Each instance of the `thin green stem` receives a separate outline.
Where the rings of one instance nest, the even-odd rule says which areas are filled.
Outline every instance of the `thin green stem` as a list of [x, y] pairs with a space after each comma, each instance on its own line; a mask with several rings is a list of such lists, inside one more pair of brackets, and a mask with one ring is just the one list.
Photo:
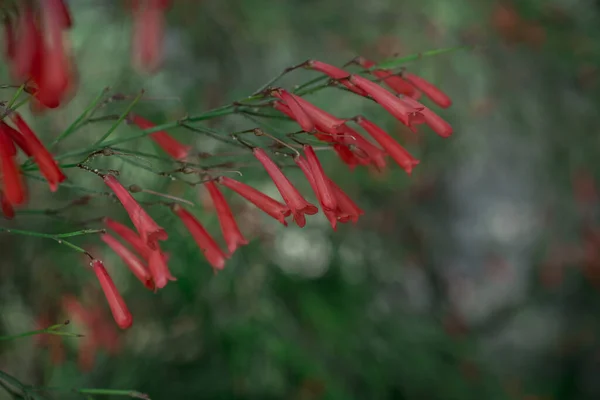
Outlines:
[[142, 97], [144, 93], [143, 89], [134, 99], [128, 106], [125, 111], [121, 114], [119, 118], [112, 126], [94, 145], [94, 147], [100, 146], [104, 140], [108, 138], [118, 127], [127, 116], [133, 108], [139, 101]]
[[83, 235], [90, 234], [101, 233], [105, 230], [92, 229], [88, 229], [72, 232], [61, 234], [48, 234], [30, 231], [21, 230], [15, 229], [4, 228], [0, 227], [0, 232], [3, 232], [36, 237], [51, 239], [76, 251], [87, 255], [91, 259], [95, 258], [91, 254], [84, 249], [68, 241], [63, 239], [66, 238]]
[[74, 122], [51, 143], [50, 148], [54, 147], [60, 142], [69, 136], [73, 133], [78, 129], [80, 124], [88, 117], [90, 113], [98, 104], [106, 94], [108, 92], [108, 88], [102, 89], [102, 91], [79, 116]]
[[20, 85], [11, 99], [8, 103], [7, 105], [7, 109], [12, 109], [13, 106], [21, 94], [24, 90], [26, 84], [24, 83], [21, 85]]

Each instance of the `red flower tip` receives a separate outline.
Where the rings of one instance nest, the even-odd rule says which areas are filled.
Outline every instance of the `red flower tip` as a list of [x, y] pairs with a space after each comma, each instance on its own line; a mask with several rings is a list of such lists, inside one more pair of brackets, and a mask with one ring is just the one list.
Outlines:
[[161, 289], [167, 285], [168, 281], [176, 281], [177, 279], [173, 277], [168, 267], [167, 262], [168, 257], [163, 254], [159, 248], [157, 248], [151, 251], [149, 259], [149, 269], [156, 287], [156, 289]]
[[1, 208], [3, 214], [6, 219], [13, 219], [15, 215], [14, 209], [12, 205], [2, 191], [0, 189], [0, 210]]
[[133, 320], [132, 315], [128, 309], [126, 304], [122, 297], [116, 288], [112, 279], [106, 270], [102, 262], [102, 261], [96, 259], [92, 261], [91, 265], [97, 277], [108, 303], [115, 321], [121, 329], [127, 329], [132, 326]]
[[113, 175], [105, 175], [104, 181], [108, 187], [112, 190], [122, 204], [145, 244], [152, 249], [155, 249], [157, 240], [165, 240], [169, 238], [166, 231], [155, 222], [131, 195], [127, 189], [123, 187], [119, 181]]
[[253, 151], [254, 155], [261, 163], [275, 184], [285, 202], [291, 211], [298, 226], [304, 227], [306, 222], [305, 219], [304, 214], [313, 215], [318, 212], [318, 208], [305, 200], [300, 193], [291, 183], [275, 163], [271, 160], [263, 149], [255, 148]]
[[332, 181], [330, 179], [330, 184], [335, 194], [338, 204], [338, 208], [336, 214], [338, 221], [344, 223], [350, 221], [356, 223], [359, 217], [364, 214], [364, 211], [360, 209], [348, 195]]
[[452, 101], [448, 95], [447, 95], [437, 87], [426, 80], [416, 75], [410, 73], [406, 73], [402, 76], [420, 90], [437, 105], [443, 108], [447, 108], [452, 105]]
[[410, 175], [414, 166], [419, 165], [419, 160], [417, 160], [405, 149], [386, 132], [381, 128], [367, 119], [361, 116], [356, 117], [356, 122], [372, 136], [385, 150], [394, 160], [394, 161]]
[[291, 214], [291, 210], [285, 205], [248, 185], [225, 176], [222, 176], [216, 181], [220, 184], [234, 191], [270, 216], [277, 220], [286, 227], [288, 222], [284, 219]]
[[111, 235], [107, 234], [103, 234], [101, 238], [123, 261], [134, 275], [150, 290], [154, 290], [154, 283], [151, 275], [148, 269], [136, 255]]
[[223, 195], [218, 188], [214, 181], [210, 181], [205, 184], [207, 188], [216, 209], [223, 236], [227, 245], [230, 254], [233, 254], [238, 247], [239, 246], [248, 244], [248, 242], [241, 233], [230, 208]]
[[175, 213], [182, 221], [205, 256], [207, 260], [215, 270], [220, 270], [224, 268], [226, 260], [228, 257], [219, 247], [215, 241], [197, 219], [190, 213], [179, 205], [176, 205], [172, 207]]
[[30, 152], [38, 166], [42, 174], [48, 182], [52, 192], [56, 191], [60, 183], [64, 181], [66, 177], [60, 169], [57, 163], [52, 156], [23, 119], [18, 113], [13, 112], [10, 116], [23, 138], [15, 140], [14, 132], [9, 132], [15, 141], [26, 153]]
[[[415, 88], [412, 84], [408, 82], [401, 77], [387, 70], [376, 69], [370, 72], [375, 76], [382, 81], [391, 89], [398, 94], [406, 95], [416, 100], [420, 98], [421, 92]], [[358, 57], [354, 60], [361, 66], [367, 69], [372, 68], [376, 64], [372, 61], [368, 60], [363, 57]]]
[[428, 108], [413, 100], [409, 98], [405, 98], [406, 102], [416, 107], [417, 105], [423, 108], [420, 112], [424, 119], [424, 121], [435, 133], [444, 138], [451, 136], [453, 132], [453, 128], [450, 124]]
[[[151, 139], [157, 143], [165, 152], [175, 159], [180, 160], [185, 159], [188, 155], [192, 147], [184, 145], [176, 140], [165, 131], [159, 131], [149, 135]], [[130, 113], [129, 118], [131, 122], [143, 130], [155, 127], [156, 125], [142, 117]]]
[[320, 61], [315, 60], [311, 60], [307, 62], [307, 67], [318, 71], [341, 83], [347, 88], [357, 94], [363, 96], [367, 96], [367, 92], [361, 88], [357, 86], [347, 79], [350, 77], [350, 73], [342, 69], [329, 64], [324, 63]]

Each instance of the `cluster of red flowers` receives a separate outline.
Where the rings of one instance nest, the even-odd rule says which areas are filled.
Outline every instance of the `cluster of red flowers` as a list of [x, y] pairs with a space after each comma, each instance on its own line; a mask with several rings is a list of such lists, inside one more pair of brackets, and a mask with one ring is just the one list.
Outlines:
[[[76, 71], [70, 52], [70, 47], [64, 32], [72, 27], [73, 22], [68, 8], [63, 0], [16, 1], [14, 6], [5, 10], [3, 24], [4, 28], [5, 56], [10, 66], [12, 76], [17, 83], [27, 82], [26, 91], [34, 96], [31, 103], [32, 109], [40, 111], [49, 108], [55, 108], [66, 101], [69, 95], [73, 93], [77, 82]], [[139, 71], [152, 72], [158, 68], [162, 60], [162, 47], [165, 13], [170, 6], [171, 0], [135, 0], [130, 3], [133, 17], [132, 63]]]
[[[55, 107], [60, 104], [73, 80], [73, 70], [61, 32], [72, 25], [69, 13], [62, 0], [40, 0], [36, 2], [25, 2], [20, 6], [15, 25], [10, 17], [5, 20], [7, 52], [15, 77], [33, 82], [35, 89], [31, 94], [44, 107]], [[187, 210], [178, 204], [171, 206], [172, 211], [181, 221], [215, 270], [224, 268], [226, 261], [239, 247], [249, 243], [238, 227], [231, 210], [219, 187], [230, 189], [285, 226], [289, 216], [300, 227], [306, 226], [306, 215], [318, 214], [318, 207], [308, 202], [264, 149], [243, 142], [251, 149], [253, 155], [270, 177], [281, 195], [281, 202], [243, 183], [224, 176], [209, 177], [204, 183], [214, 204], [227, 250], [223, 250], [198, 220]], [[273, 98], [272, 107], [295, 121], [305, 133], [310, 134], [330, 146], [351, 170], [360, 165], [385, 169], [388, 155], [409, 174], [420, 162], [379, 126], [363, 116], [346, 119], [338, 118], [312, 104], [300, 96], [281, 88], [267, 88], [264, 95]], [[453, 128], [434, 112], [417, 101], [423, 94], [440, 107], [447, 108], [452, 102], [443, 92], [422, 78], [410, 73], [395, 74], [391, 71], [374, 69], [375, 63], [358, 56], [354, 62], [375, 76], [375, 81], [319, 61], [310, 60], [302, 65], [325, 74], [333, 83], [343, 85], [348, 91], [374, 101], [415, 133], [419, 124], [425, 124], [442, 137], [450, 137]], [[104, 233], [101, 238], [121, 259], [147, 289], [157, 291], [176, 279], [168, 267], [169, 256], [163, 252], [159, 242], [167, 240], [168, 233], [156, 223], [115, 176], [98, 173], [119, 200], [128, 214], [135, 230], [109, 218], [104, 218], [105, 226], [111, 233]], [[53, 191], [65, 178], [56, 161], [17, 112], [9, 110], [8, 115], [14, 127], [0, 120], [0, 198], [4, 215], [12, 218], [14, 205], [24, 204], [27, 196], [21, 173], [16, 161], [17, 147], [34, 160]], [[335, 231], [338, 223], [356, 222], [363, 212], [346, 193], [327, 176], [313, 147], [307, 144], [301, 146], [302, 154], [294, 146], [283, 144], [294, 151], [293, 160], [306, 177], [323, 212]], [[170, 2], [163, 0], [138, 0], [130, 3], [135, 16], [134, 31], [134, 63], [153, 69], [159, 65], [164, 13]], [[102, 262], [93, 258], [91, 266], [107, 299], [117, 325], [125, 330], [132, 325], [133, 318]], [[192, 148], [179, 142], [166, 132], [160, 131], [148, 135], [174, 160], [185, 161]], [[129, 113], [127, 120], [141, 129], [153, 128], [154, 124], [140, 116]], [[370, 135], [375, 144], [351, 127], [352, 122]], [[380, 85], [379, 81], [389, 87], [390, 91]]]

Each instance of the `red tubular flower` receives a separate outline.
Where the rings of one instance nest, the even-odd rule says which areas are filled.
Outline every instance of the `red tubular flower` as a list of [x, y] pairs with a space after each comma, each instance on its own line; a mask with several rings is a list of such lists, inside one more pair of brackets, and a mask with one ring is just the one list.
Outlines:
[[125, 329], [130, 328], [133, 322], [133, 318], [122, 297], [116, 288], [112, 279], [106, 270], [101, 260], [93, 260], [91, 265], [98, 279], [106, 298], [112, 313], [114, 320], [121, 329]]
[[420, 105], [423, 109], [419, 112], [423, 115], [424, 121], [435, 133], [444, 138], [451, 136], [453, 132], [453, 128], [450, 124], [428, 108], [413, 100], [409, 98], [405, 98], [406, 101], [414, 106]]
[[415, 159], [412, 155], [380, 127], [362, 116], [356, 117], [356, 122], [372, 136], [385, 150], [394, 160], [394, 161], [410, 175], [414, 166], [418, 165], [419, 161]]
[[278, 167], [268, 156], [264, 150], [256, 147], [253, 151], [255, 156], [263, 166], [275, 184], [285, 202], [290, 209], [294, 217], [294, 220], [299, 227], [304, 227], [306, 223], [304, 214], [313, 215], [317, 213], [319, 209], [305, 200], [300, 193], [291, 183]]
[[214, 205], [216, 209], [223, 236], [227, 245], [230, 254], [233, 254], [238, 247], [239, 246], [248, 244], [248, 242], [241, 233], [230, 208], [221, 192], [219, 190], [214, 181], [210, 181], [205, 184], [208, 190]]
[[377, 169], [381, 170], [385, 169], [386, 165], [385, 157], [387, 153], [370, 142], [355, 130], [347, 126], [344, 126], [343, 134], [338, 137], [338, 140], [352, 149], [356, 148], [359, 151], [353, 151], [359, 163], [363, 165], [373, 164]]
[[177, 279], [173, 277], [168, 267], [167, 262], [167, 258], [161, 251], [158, 247], [151, 251], [149, 258], [149, 268], [154, 282], [157, 289], [161, 289], [167, 285], [168, 281], [176, 281]]
[[330, 184], [335, 194], [337, 201], [338, 205], [338, 209], [337, 213], [338, 221], [344, 223], [350, 221], [356, 223], [359, 217], [364, 214], [364, 211], [360, 209], [348, 195], [332, 181], [330, 180]]
[[293, 118], [298, 122], [302, 129], [306, 132], [311, 132], [316, 128], [313, 122], [295, 98], [296, 97], [284, 89], [280, 88], [271, 92], [272, 96], [281, 99], [289, 108], [294, 117]]
[[[151, 139], [155, 141], [162, 149], [172, 157], [178, 160], [186, 159], [191, 149], [191, 146], [186, 146], [180, 143], [166, 132], [164, 131], [159, 131], [149, 135]], [[130, 121], [143, 130], [155, 127], [156, 125], [149, 121], [137, 115], [129, 114]]]
[[26, 190], [21, 175], [20, 171], [15, 159], [16, 149], [9, 134], [5, 130], [0, 123], [0, 158], [2, 177], [2, 181], [7, 200], [14, 205], [22, 204], [26, 199]]
[[34, 13], [30, 7], [27, 6], [19, 12], [16, 29], [15, 42], [14, 46], [15, 50], [14, 55], [11, 60], [12, 73], [15, 79], [19, 81], [25, 80], [32, 76], [34, 69], [39, 67], [40, 58], [42, 46], [42, 38], [41, 33], [36, 23]]
[[108, 187], [112, 190], [122, 204], [141, 237], [144, 243], [152, 249], [156, 248], [156, 242], [159, 240], [167, 240], [168, 236], [165, 230], [154, 221], [131, 195], [120, 183], [113, 175], [105, 175], [104, 181]]
[[196, 218], [190, 213], [179, 205], [173, 206], [173, 210], [182, 221], [205, 256], [207, 260], [215, 269], [220, 270], [224, 268], [225, 262], [228, 257], [219, 247], [218, 245]]
[[1, 208], [3, 214], [6, 219], [13, 219], [15, 215], [14, 209], [12, 205], [2, 191], [1, 189], [0, 192], [0, 210]]
[[57, 18], [57, 22], [62, 29], [66, 29], [71, 28], [73, 24], [71, 15], [69, 10], [64, 1], [65, 0], [44, 0], [48, 8], [52, 8], [55, 13]]
[[61, 0], [44, 0], [42, 3], [42, 17], [44, 25], [43, 39], [43, 43], [41, 47], [42, 59], [39, 68], [32, 75], [32, 79], [37, 83], [38, 87], [35, 97], [42, 106], [52, 108], [58, 107], [65, 96], [71, 84], [72, 67], [70, 61], [63, 38], [63, 31], [70, 20], [67, 9]]
[[357, 94], [363, 96], [367, 96], [367, 92], [363, 89], [357, 86], [347, 79], [350, 77], [350, 73], [342, 69], [329, 64], [314, 60], [307, 61], [307, 67], [318, 71], [328, 76], [333, 79], [338, 81], [342, 84], [347, 88]]
[[343, 162], [352, 170], [359, 165], [363, 165], [363, 160], [358, 157], [345, 145], [337, 143], [332, 146], [335, 151]]
[[164, 27], [165, 21], [164, 12], [170, 3], [163, 0], [145, 0], [143, 6], [136, 4], [133, 8], [134, 13], [132, 47], [132, 63], [138, 70], [149, 73], [154, 72], [159, 68], [162, 62], [163, 56]]
[[315, 176], [308, 161], [301, 156], [297, 156], [294, 160], [303, 172], [309, 183], [313, 191], [316, 195], [326, 217], [329, 221], [333, 229], [336, 230], [337, 222], [337, 217], [335, 211], [325, 208], [322, 201], [323, 199], [320, 193]]
[[315, 185], [317, 188], [316, 194], [324, 209], [333, 210], [337, 209], [337, 201], [334, 194], [328, 179], [318, 158], [312, 146], [308, 145], [304, 145], [303, 147], [309, 167], [315, 180]]
[[[18, 113], [13, 112], [10, 116], [15, 125], [22, 135], [25, 145], [21, 147], [18, 140], [14, 140], [26, 153], [30, 152], [37, 164], [42, 174], [48, 182], [51, 190], [54, 193], [57, 189], [59, 184], [67, 178], [61, 171], [53, 157]], [[13, 140], [15, 139], [13, 135]]]
[[414, 103], [420, 104], [413, 100], [410, 104], [404, 99], [397, 97], [393, 94], [377, 84], [367, 79], [357, 75], [352, 75], [350, 79], [355, 84], [363, 89], [378, 103], [392, 115], [399, 120], [405, 125], [415, 131], [414, 125], [424, 123], [424, 117], [420, 112], [425, 106], [415, 107]]
[[[291, 94], [298, 104], [314, 123], [317, 130], [332, 135], [339, 133], [340, 128], [345, 122], [345, 120], [336, 117], [330, 114], [299, 96]], [[276, 102], [274, 105], [275, 108], [287, 114], [284, 107], [281, 107], [280, 103]], [[288, 114], [291, 118], [296, 119], [294, 114], [290, 115]], [[328, 140], [332, 142], [332, 139]]]
[[449, 108], [452, 104], [452, 100], [445, 93], [435, 86], [423, 78], [410, 73], [406, 73], [402, 76], [420, 90], [437, 105], [443, 108]]
[[217, 180], [218, 183], [234, 191], [260, 209], [264, 212], [277, 220], [286, 227], [288, 225], [284, 218], [291, 214], [291, 210], [287, 206], [244, 183], [235, 180], [224, 176]]
[[111, 235], [107, 234], [103, 234], [101, 238], [123, 261], [134, 275], [143, 283], [145, 287], [151, 290], [154, 290], [154, 283], [151, 275], [148, 269], [136, 255]]
[[[28, 157], [32, 157], [33, 155], [23, 135], [19, 132], [13, 128], [2, 121], [0, 121], [0, 129], [2, 130], [10, 136], [14, 144], [23, 150], [23, 151]], [[16, 153], [16, 148], [15, 151]]]
[[148, 260], [150, 256], [151, 250], [137, 233], [128, 227], [118, 222], [111, 219], [105, 216], [104, 221], [107, 227], [114, 231], [116, 233], [131, 246], [135, 249], [136, 252], [140, 255], [146, 260]]
[[[392, 73], [388, 70], [377, 69], [370, 72], [381, 80], [391, 89], [398, 94], [406, 95], [416, 100], [420, 98], [421, 92], [415, 88], [412, 84], [408, 82], [401, 77]], [[364, 68], [369, 69], [376, 65], [373, 61], [368, 60], [363, 57], [357, 57], [356, 62]]]

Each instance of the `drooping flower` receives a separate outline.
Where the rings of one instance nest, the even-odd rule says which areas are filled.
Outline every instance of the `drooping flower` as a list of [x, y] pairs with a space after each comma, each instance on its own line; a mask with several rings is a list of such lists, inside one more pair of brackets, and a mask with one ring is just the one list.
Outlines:
[[[337, 220], [337, 200], [331, 190], [329, 183], [329, 179], [318, 171], [320, 167], [316, 166], [313, 166], [314, 161], [309, 161], [301, 156], [297, 156], [294, 160], [303, 172], [309, 183], [319, 202], [326, 217], [329, 221], [333, 229], [336, 230]], [[319, 182], [325, 177], [325, 182]], [[324, 204], [326, 200], [327, 205]]]
[[234, 191], [270, 216], [277, 220], [286, 227], [288, 222], [284, 219], [292, 213], [289, 207], [248, 185], [225, 176], [217, 178], [218, 183]]
[[205, 183], [217, 212], [217, 213], [223, 236], [227, 245], [230, 254], [233, 254], [238, 247], [239, 246], [248, 244], [248, 242], [241, 233], [230, 208], [224, 197], [213, 180]]
[[139, 235], [134, 231], [128, 227], [110, 218], [106, 217], [104, 219], [105, 225], [116, 233], [131, 246], [133, 247], [138, 254], [142, 256], [145, 260], [149, 259], [151, 250]]
[[328, 179], [318, 158], [312, 146], [308, 145], [304, 145], [303, 147], [306, 158], [311, 171], [314, 178], [317, 189], [317, 195], [324, 209], [335, 210], [337, 207], [337, 201], [334, 194]]
[[21, 147], [18, 141], [14, 140], [26, 153], [30, 152], [38, 166], [42, 175], [45, 177], [49, 184], [51, 192], [55, 192], [58, 188], [58, 185], [66, 179], [66, 177], [60, 169], [57, 163], [52, 156], [23, 119], [17, 112], [13, 112], [10, 117], [23, 137], [24, 145]]
[[315, 129], [315, 125], [313, 121], [307, 114], [299, 103], [295, 96], [286, 90], [280, 88], [271, 92], [272, 96], [280, 99], [286, 104], [296, 120], [303, 130], [307, 132], [311, 132]]
[[152, 250], [151, 251], [148, 262], [149, 264], [149, 269], [153, 279], [155, 285], [157, 289], [161, 289], [167, 285], [168, 281], [176, 281], [177, 279], [173, 277], [167, 264], [167, 259], [161, 251], [157, 245], [157, 248]]
[[4, 121], [0, 121], [0, 129], [1, 129], [10, 136], [13, 143], [21, 149], [28, 157], [32, 157], [33, 155], [24, 136], [19, 132], [15, 129], [5, 123]]
[[[377, 84], [367, 79], [357, 75], [352, 75], [349, 80], [354, 83], [359, 87], [366, 91], [372, 98], [392, 115], [415, 132], [415, 125], [425, 123], [424, 116], [420, 113], [424, 106], [414, 107], [415, 103], [420, 104], [410, 98], [401, 98], [397, 97], [393, 94]], [[409, 99], [413, 102], [407, 103]]]
[[253, 150], [254, 155], [263, 166], [275, 184], [283, 199], [293, 214], [294, 220], [300, 228], [306, 225], [305, 214], [309, 215], [313, 215], [318, 212], [318, 208], [305, 200], [300, 193], [291, 183], [275, 163], [271, 160], [263, 149], [255, 148]]
[[[406, 95], [416, 100], [420, 99], [421, 92], [415, 88], [412, 84], [408, 82], [401, 77], [388, 70], [376, 69], [370, 72], [384, 83], [391, 89], [398, 94]], [[372, 61], [359, 56], [355, 60], [361, 67], [368, 69], [374, 67], [376, 64]]]
[[362, 96], [366, 96], [367, 92], [363, 89], [357, 86], [350, 81], [349, 82], [350, 73], [342, 69], [326, 63], [319, 61], [315, 60], [311, 60], [307, 62], [307, 67], [318, 71], [341, 83], [347, 88], [357, 94]]
[[338, 141], [348, 146], [353, 153], [354, 153], [357, 160], [361, 165], [373, 164], [379, 171], [385, 169], [386, 165], [385, 157], [387, 153], [370, 142], [368, 140], [355, 130], [344, 124], [342, 134], [336, 137]]
[[452, 105], [452, 101], [448, 95], [431, 83], [423, 78], [411, 73], [404, 73], [403, 77], [410, 82], [417, 88], [421, 91], [431, 100], [440, 107], [444, 108], [448, 108]]
[[0, 161], [2, 177], [2, 185], [8, 201], [9, 202], [14, 205], [18, 205], [24, 203], [26, 199], [26, 190], [22, 178], [21, 173], [15, 159], [16, 149], [10, 135], [4, 129], [5, 123], [4, 125], [0, 124]]
[[170, 6], [170, 1], [160, 0], [139, 0], [133, 6], [133, 27], [132, 50], [132, 63], [134, 67], [143, 72], [151, 73], [156, 71], [162, 63], [163, 59], [163, 48], [165, 17], [165, 11]]
[[451, 136], [453, 132], [452, 126], [433, 111], [417, 102], [409, 98], [405, 98], [405, 101], [412, 105], [416, 107], [418, 105], [422, 107], [420, 112], [424, 119], [424, 121], [435, 133], [444, 138]]
[[330, 180], [330, 184], [335, 194], [337, 200], [338, 208], [337, 215], [338, 221], [344, 223], [350, 221], [356, 223], [359, 217], [364, 214], [364, 211], [358, 207], [350, 197], [340, 188], [334, 182]]
[[362, 116], [356, 117], [356, 122], [369, 133], [394, 160], [394, 161], [410, 175], [414, 166], [418, 165], [419, 161], [414, 158], [410, 153], [380, 127]]
[[122, 186], [120, 182], [112, 175], [106, 175], [103, 179], [106, 184], [114, 193], [122, 204], [145, 244], [152, 249], [156, 248], [158, 240], [165, 240], [169, 238], [166, 231], [155, 222], [132, 196], [126, 188]]
[[203, 253], [207, 260], [215, 269], [220, 270], [224, 268], [226, 260], [228, 257], [220, 248], [216, 242], [196, 218], [190, 213], [179, 205], [174, 205], [172, 209], [184, 224]]
[[145, 287], [151, 290], [154, 290], [154, 283], [149, 270], [136, 255], [114, 237], [108, 234], [103, 234], [101, 238], [122, 260], [141, 283], [142, 282]]
[[100, 284], [108, 303], [115, 321], [121, 329], [125, 329], [130, 328], [133, 322], [133, 318], [125, 302], [116, 287], [112, 279], [106, 270], [101, 260], [94, 259], [91, 264]]
[[[185, 159], [188, 155], [192, 147], [184, 145], [175, 139], [166, 132], [164, 131], [159, 131], [148, 135], [154, 141], [168, 154], [175, 159], [180, 160]], [[128, 114], [131, 122], [143, 130], [155, 127], [155, 124], [144, 118], [138, 115], [132, 114]]]

